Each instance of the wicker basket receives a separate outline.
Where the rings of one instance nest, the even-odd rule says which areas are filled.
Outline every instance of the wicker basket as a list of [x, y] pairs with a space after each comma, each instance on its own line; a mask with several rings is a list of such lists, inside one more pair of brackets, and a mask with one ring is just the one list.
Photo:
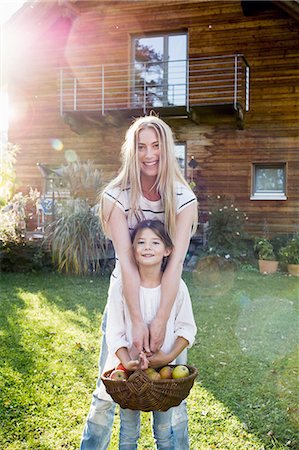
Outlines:
[[[137, 370], [125, 381], [116, 381], [109, 378], [112, 370], [105, 372], [101, 378], [108, 392], [115, 402], [119, 404], [122, 408], [126, 408], [148, 412], [149, 411], [166, 411], [171, 407], [179, 405], [183, 399], [187, 397], [193, 385], [198, 372], [196, 368], [189, 365], [185, 365], [189, 368], [190, 375], [184, 378], [176, 379], [150, 380], [146, 374], [141, 370]], [[174, 364], [170, 367], [175, 367]]]

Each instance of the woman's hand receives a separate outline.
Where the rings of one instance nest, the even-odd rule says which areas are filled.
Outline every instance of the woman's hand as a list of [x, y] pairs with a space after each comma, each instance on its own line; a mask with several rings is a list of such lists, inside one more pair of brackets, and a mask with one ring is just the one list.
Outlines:
[[138, 321], [140, 322], [133, 322], [132, 325], [132, 336], [133, 344], [136, 348], [138, 352], [139, 353], [143, 351], [144, 349], [147, 354], [150, 350], [149, 343], [149, 330], [147, 326], [143, 321]]
[[149, 365], [151, 367], [156, 368], [164, 366], [168, 364], [169, 362], [169, 358], [168, 354], [165, 353], [160, 350], [155, 353], [152, 356], [148, 357]]
[[151, 323], [149, 327], [150, 331], [150, 349], [152, 353], [158, 352], [163, 344], [165, 338], [166, 326], [167, 320], [165, 321], [159, 318], [159, 316], [156, 316]]

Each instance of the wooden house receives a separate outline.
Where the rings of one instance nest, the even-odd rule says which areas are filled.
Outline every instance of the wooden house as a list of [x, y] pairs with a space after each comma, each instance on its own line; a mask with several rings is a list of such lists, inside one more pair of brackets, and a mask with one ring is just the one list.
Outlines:
[[200, 222], [206, 222], [215, 197], [227, 198], [248, 215], [248, 230], [260, 235], [266, 225], [271, 234], [299, 231], [299, 0], [287, 1], [135, 0], [125, 1], [35, 0], [27, 3], [12, 17], [6, 29], [5, 65], [12, 111], [9, 140], [22, 146], [17, 163], [17, 173], [24, 191], [31, 186], [48, 195], [47, 169], [42, 174], [37, 165], [53, 170], [77, 157], [82, 161], [92, 160], [108, 181], [119, 169], [119, 153], [126, 129], [134, 117], [154, 111], [167, 121], [173, 129], [179, 160], [188, 180], [195, 183], [198, 197]]

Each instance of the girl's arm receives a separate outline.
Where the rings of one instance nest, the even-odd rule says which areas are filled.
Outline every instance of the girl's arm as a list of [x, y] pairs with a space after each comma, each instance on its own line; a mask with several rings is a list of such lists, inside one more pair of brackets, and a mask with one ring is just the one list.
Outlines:
[[184, 260], [189, 246], [195, 207], [197, 210], [197, 202], [192, 203], [177, 215], [176, 224], [176, 236], [174, 244], [174, 248], [171, 254], [165, 271], [162, 278], [161, 289], [161, 302], [155, 318], [151, 323], [150, 328], [150, 348], [153, 353], [160, 349], [164, 341], [166, 326], [172, 307], [178, 291], [179, 284], [183, 269]]
[[177, 358], [177, 357], [189, 344], [188, 340], [182, 337], [178, 337], [175, 342], [171, 352], [167, 353], [165, 353], [160, 350], [148, 358], [150, 368], [151, 367], [156, 368], [161, 367], [170, 363]]
[[123, 291], [129, 310], [132, 323], [132, 335], [133, 343], [139, 352], [143, 350], [149, 351], [149, 335], [148, 328], [144, 322], [141, 313], [139, 300], [140, 282], [139, 274], [132, 251], [132, 245], [127, 222], [124, 212], [111, 201], [104, 199], [103, 205], [104, 211], [104, 217], [108, 217], [107, 230], [109, 237], [112, 241], [114, 248], [120, 263]]

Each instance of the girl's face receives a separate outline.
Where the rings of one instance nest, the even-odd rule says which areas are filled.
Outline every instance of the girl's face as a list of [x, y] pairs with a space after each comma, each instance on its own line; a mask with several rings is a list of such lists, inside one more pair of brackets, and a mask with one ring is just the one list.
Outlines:
[[158, 176], [160, 157], [160, 147], [157, 132], [152, 128], [145, 128], [139, 131], [138, 138], [138, 158], [141, 174], [141, 176], [150, 177], [156, 177]]
[[139, 231], [135, 237], [133, 245], [135, 258], [138, 265], [144, 265], [148, 266], [157, 265], [161, 266], [164, 257], [168, 256], [171, 252], [171, 250], [165, 247], [165, 245], [161, 239], [150, 228], [146, 228]]

